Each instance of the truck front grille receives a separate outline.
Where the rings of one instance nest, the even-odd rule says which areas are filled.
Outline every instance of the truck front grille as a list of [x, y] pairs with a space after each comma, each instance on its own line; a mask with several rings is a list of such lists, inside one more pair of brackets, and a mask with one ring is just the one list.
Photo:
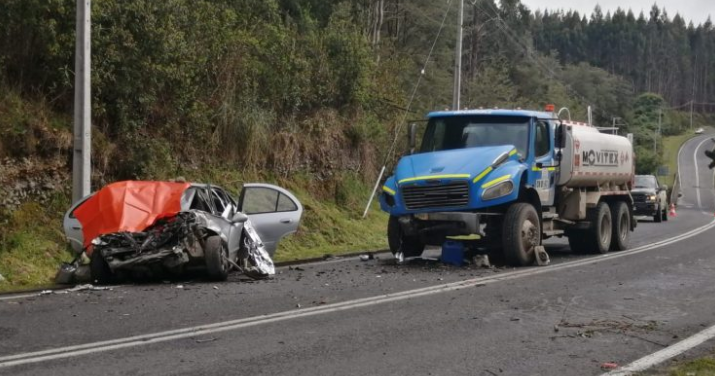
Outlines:
[[469, 186], [467, 181], [455, 181], [450, 183], [435, 185], [414, 185], [402, 187], [402, 193], [406, 207], [410, 210], [414, 210], [430, 208], [455, 208], [467, 206], [469, 202]]

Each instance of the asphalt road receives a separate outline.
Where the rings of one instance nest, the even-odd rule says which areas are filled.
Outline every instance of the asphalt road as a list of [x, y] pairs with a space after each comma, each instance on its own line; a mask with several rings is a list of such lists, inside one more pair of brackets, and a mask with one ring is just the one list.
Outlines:
[[599, 375], [602, 362], [630, 363], [715, 324], [715, 266], [713, 216], [715, 205], [712, 175], [702, 151], [713, 144], [704, 135], [687, 142], [680, 156], [683, 192], [677, 217], [663, 224], [642, 221], [631, 238], [632, 250], [601, 256], [573, 256], [563, 241], [549, 241], [551, 266], [513, 269], [459, 268], [426, 261], [397, 266], [387, 255], [364, 263], [355, 258], [280, 269], [273, 280], [254, 282], [233, 275], [228, 283], [216, 284], [199, 280], [176, 283], [123, 286], [105, 291], [84, 291], [16, 298], [0, 297], [0, 375], [214, 375], [222, 374], [289, 375]]

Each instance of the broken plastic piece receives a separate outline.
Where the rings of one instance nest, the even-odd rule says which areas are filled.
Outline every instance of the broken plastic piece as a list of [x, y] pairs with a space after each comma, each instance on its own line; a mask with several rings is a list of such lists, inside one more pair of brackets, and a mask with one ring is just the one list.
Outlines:
[[536, 262], [538, 266], [546, 266], [550, 264], [550, 259], [548, 254], [545, 250], [545, 246], [536, 246], [535, 249], [536, 257]]
[[606, 362], [602, 364], [601, 365], [601, 369], [604, 370], [613, 370], [617, 368], [618, 368], [618, 364], [614, 362]]

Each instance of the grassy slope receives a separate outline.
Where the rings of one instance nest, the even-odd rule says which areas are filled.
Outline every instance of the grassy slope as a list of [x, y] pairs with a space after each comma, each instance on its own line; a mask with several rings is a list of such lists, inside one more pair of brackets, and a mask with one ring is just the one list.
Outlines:
[[674, 176], [678, 169], [677, 164], [677, 158], [680, 146], [695, 135], [689, 132], [687, 133], [675, 136], [668, 136], [663, 138], [662, 145], [664, 151], [663, 156], [663, 163], [668, 167], [669, 175], [667, 176], [660, 176], [659, 180], [662, 184], [666, 184], [669, 188], [673, 186]]

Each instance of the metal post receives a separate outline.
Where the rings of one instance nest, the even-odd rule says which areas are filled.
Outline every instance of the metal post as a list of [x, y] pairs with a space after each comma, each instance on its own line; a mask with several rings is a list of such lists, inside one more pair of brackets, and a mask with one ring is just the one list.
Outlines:
[[693, 109], [694, 101], [695, 100], [691, 99], [690, 104], [690, 130], [694, 129], [693, 128]]
[[76, 44], [75, 67], [75, 87], [73, 153], [73, 202], [76, 202], [90, 193], [91, 185], [91, 89], [91, 0], [76, 0]]
[[463, 18], [464, 0], [460, 0], [458, 16], [458, 24], [457, 39], [455, 57], [454, 87], [453, 100], [453, 110], [460, 110], [461, 77], [462, 63], [462, 53], [463, 31]]

